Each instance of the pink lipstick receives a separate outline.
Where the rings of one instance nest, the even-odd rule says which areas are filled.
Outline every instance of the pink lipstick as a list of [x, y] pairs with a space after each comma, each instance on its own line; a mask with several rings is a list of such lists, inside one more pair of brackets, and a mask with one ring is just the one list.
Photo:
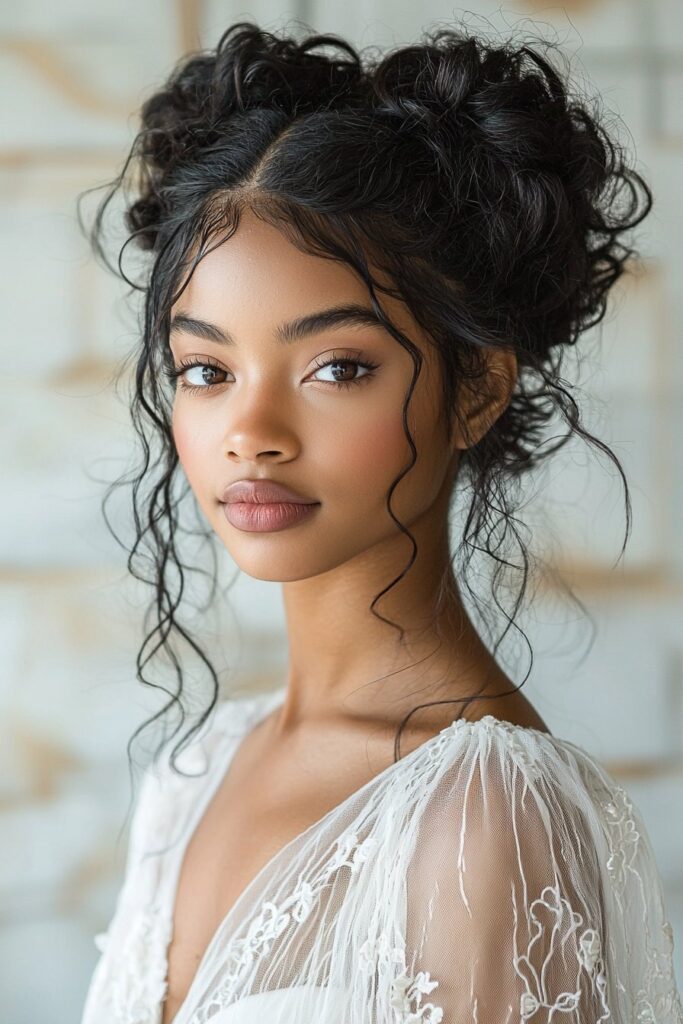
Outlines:
[[223, 510], [226, 520], [235, 527], [250, 532], [267, 532], [284, 529], [300, 522], [309, 517], [320, 506], [320, 502], [315, 501], [273, 480], [264, 478], [254, 479], [245, 478], [234, 482], [225, 489], [219, 499], [223, 505]]

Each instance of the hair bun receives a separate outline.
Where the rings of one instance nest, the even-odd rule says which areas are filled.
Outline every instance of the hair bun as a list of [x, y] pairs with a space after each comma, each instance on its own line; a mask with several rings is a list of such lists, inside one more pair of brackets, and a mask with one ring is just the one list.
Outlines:
[[[139, 198], [128, 211], [126, 217], [128, 227], [136, 233], [138, 245], [144, 249], [153, 247], [156, 235], [152, 229], [168, 211], [163, 189], [175, 167], [229, 136], [230, 122], [235, 116], [257, 107], [292, 117], [321, 107], [334, 108], [352, 101], [362, 84], [364, 73], [358, 56], [350, 45], [335, 35], [315, 35], [299, 44], [288, 38], [280, 38], [245, 21], [234, 24], [224, 32], [213, 50], [184, 57], [170, 74], [163, 88], [151, 95], [141, 107], [141, 126], [135, 149], [141, 168]], [[349, 59], [335, 60], [309, 52], [319, 45], [333, 45], [343, 50]]]
[[[331, 101], [347, 97], [362, 78], [360, 63], [348, 44], [332, 35], [319, 36], [298, 45], [289, 39], [281, 39], [246, 22], [241, 22], [230, 27], [221, 37], [214, 51], [186, 56], [170, 75], [164, 88], [150, 97], [141, 108], [142, 129], [151, 141], [149, 157], [162, 167], [192, 151], [222, 137], [221, 131], [233, 115], [260, 106], [279, 109], [290, 116], [308, 109], [319, 109], [328, 94]], [[349, 53], [351, 60], [331, 62], [328, 58], [308, 52], [312, 47], [332, 43]]]

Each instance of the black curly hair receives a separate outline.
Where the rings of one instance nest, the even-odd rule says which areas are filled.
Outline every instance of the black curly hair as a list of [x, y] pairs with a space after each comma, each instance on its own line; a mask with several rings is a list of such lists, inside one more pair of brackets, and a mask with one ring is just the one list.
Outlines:
[[[626, 528], [620, 558], [630, 534], [631, 508], [628, 484], [616, 454], [583, 427], [578, 405], [562, 375], [562, 358], [581, 333], [604, 318], [608, 292], [635, 252], [623, 238], [651, 210], [652, 194], [601, 120], [599, 103], [570, 94], [567, 71], [554, 66], [555, 44], [484, 40], [458, 28], [426, 31], [421, 42], [386, 53], [359, 52], [336, 35], [310, 34], [300, 42], [243, 20], [226, 29], [214, 49], [186, 55], [141, 108], [141, 125], [120, 174], [110, 183], [87, 234], [96, 256], [145, 297], [141, 342], [130, 355], [136, 359], [131, 416], [142, 446], [142, 465], [132, 478], [118, 479], [107, 492], [105, 507], [112, 488], [131, 483], [136, 536], [127, 563], [130, 573], [154, 587], [154, 625], [137, 655], [137, 679], [150, 686], [143, 668], [161, 647], [170, 655], [178, 685], [163, 708], [134, 732], [127, 749], [141, 730], [176, 705], [184, 723], [183, 670], [170, 641], [174, 630], [196, 651], [211, 673], [214, 690], [210, 705], [172, 751], [171, 762], [209, 716], [220, 694], [217, 670], [177, 617], [188, 570], [177, 549], [180, 501], [190, 488], [176, 494], [178, 460], [170, 426], [173, 392], [168, 334], [171, 307], [212, 240], [230, 238], [245, 207], [286, 233], [303, 251], [346, 262], [366, 281], [373, 308], [395, 340], [411, 353], [415, 371], [403, 405], [403, 425], [414, 457], [386, 495], [389, 513], [414, 546], [405, 570], [373, 602], [407, 574], [418, 550], [413, 536], [390, 511], [392, 491], [416, 460], [405, 413], [423, 360], [418, 347], [392, 324], [379, 304], [368, 255], [386, 275], [438, 351], [443, 383], [443, 408], [449, 430], [457, 416], [460, 390], [486, 378], [485, 350], [492, 345], [514, 350], [519, 374], [509, 405], [483, 437], [462, 452], [457, 484], [470, 498], [461, 541], [454, 555], [459, 576], [486, 621], [466, 574], [475, 551], [492, 558], [492, 599], [508, 621], [492, 652], [515, 622], [527, 585], [531, 560], [517, 516], [521, 478], [576, 434], [608, 455], [619, 472], [625, 490]], [[114, 194], [132, 187], [124, 212], [128, 236], [113, 268], [104, 249], [104, 213]], [[131, 240], [149, 257], [142, 285], [129, 280], [122, 268], [123, 253]], [[510, 614], [498, 599], [506, 569], [521, 572], [521, 586]], [[543, 430], [558, 411], [569, 428], [552, 446]], [[146, 573], [141, 543], [148, 540], [152, 573]], [[520, 550], [520, 566], [505, 551], [511, 542]], [[339, 50], [334, 56], [314, 52], [323, 46]], [[201, 534], [211, 547], [212, 531]]]

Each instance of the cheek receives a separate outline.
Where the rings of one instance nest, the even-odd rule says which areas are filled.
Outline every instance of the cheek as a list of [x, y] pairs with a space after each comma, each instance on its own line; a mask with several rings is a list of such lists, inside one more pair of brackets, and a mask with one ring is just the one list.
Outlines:
[[410, 467], [395, 487], [392, 496], [392, 508], [405, 522], [429, 506], [440, 489], [448, 455], [448, 451], [434, 418], [433, 405], [421, 396], [407, 409], [408, 432], [416, 451], [414, 456], [408, 435], [404, 429], [401, 413], [391, 412], [368, 419], [359, 418], [355, 421], [351, 418], [335, 441], [335, 461], [344, 481], [352, 481], [359, 508], [378, 505], [384, 509], [388, 490], [400, 474]]
[[177, 413], [175, 408], [172, 419], [172, 430], [175, 447], [181, 464], [189, 480], [193, 480], [200, 471], [202, 462], [207, 456], [208, 449], [206, 432], [198, 428], [197, 424]]
[[393, 414], [383, 417], [377, 417], [369, 420], [362, 417], [352, 418], [344, 423], [344, 427], [328, 438], [326, 460], [335, 467], [334, 475], [339, 475], [345, 480], [361, 486], [368, 495], [380, 487], [384, 492], [409, 458], [410, 450], [400, 419]]

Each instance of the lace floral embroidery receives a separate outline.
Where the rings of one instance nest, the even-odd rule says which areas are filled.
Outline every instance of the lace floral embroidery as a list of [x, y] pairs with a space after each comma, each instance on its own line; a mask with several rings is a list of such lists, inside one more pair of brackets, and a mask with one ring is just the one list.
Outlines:
[[258, 914], [250, 923], [245, 938], [234, 937], [230, 942], [226, 954], [226, 976], [210, 1000], [192, 1016], [191, 1024], [206, 1024], [216, 1012], [228, 1006], [240, 984], [244, 982], [247, 972], [252, 969], [262, 957], [269, 954], [274, 941], [286, 930], [292, 921], [301, 924], [307, 919], [320, 895], [332, 876], [342, 867], [348, 866], [353, 874], [358, 872], [378, 843], [374, 836], [369, 836], [360, 843], [356, 832], [348, 832], [338, 838], [332, 855], [315, 884], [300, 878], [294, 892], [278, 907], [273, 901], [264, 901]]
[[[523, 1021], [533, 1017], [542, 1008], [548, 1010], [550, 1020], [554, 1012], [568, 1012], [577, 1008], [581, 995], [581, 988], [560, 993], [553, 997], [548, 990], [545, 970], [538, 972], [533, 965], [532, 954], [537, 943], [546, 952], [544, 966], [552, 962], [553, 956], [565, 956], [564, 947], [568, 939], [583, 923], [583, 916], [573, 910], [567, 900], [561, 897], [558, 885], [544, 887], [540, 896], [531, 903], [529, 912], [534, 931], [525, 955], [518, 955], [516, 938], [514, 934], [514, 966], [517, 973], [522, 979], [526, 989], [520, 1000], [520, 1014]], [[610, 1010], [606, 1001], [606, 981], [602, 964], [600, 937], [595, 929], [589, 928], [583, 931], [578, 940], [577, 953], [578, 962], [591, 977], [591, 983], [599, 992], [604, 1012], [596, 1019], [595, 1024], [610, 1017]]]
[[385, 932], [383, 932], [376, 938], [368, 938], [361, 946], [359, 952], [359, 970], [368, 975], [373, 974], [377, 966], [383, 969], [399, 963], [405, 969], [405, 952], [400, 948], [392, 946]]
[[[609, 853], [606, 864], [616, 895], [623, 901], [631, 876], [642, 877], [637, 862], [640, 845], [640, 832], [636, 823], [633, 804], [625, 790], [617, 785], [607, 787], [589, 772], [585, 780], [589, 791], [595, 802], [601, 806], [607, 824]], [[646, 926], [643, 953], [647, 960], [645, 989], [641, 989], [635, 994], [634, 1018], [637, 1024], [658, 1024], [662, 1020], [674, 1019], [683, 1021], [683, 1008], [673, 970], [673, 932], [670, 923], [664, 915], [664, 907], [659, 903], [659, 937], [664, 947], [660, 949]]]
[[487, 715], [475, 722], [470, 722], [464, 719], [458, 719], [443, 729], [439, 735], [443, 738], [443, 742], [435, 745], [434, 749], [430, 750], [428, 756], [429, 760], [434, 761], [441, 760], [443, 743], [460, 732], [464, 728], [475, 726], [483, 734], [490, 737], [499, 732], [504, 734], [510, 751], [516, 761], [522, 765], [527, 776], [533, 780], [538, 779], [542, 774], [542, 768], [538, 761], [530, 752], [526, 743], [519, 737], [520, 729], [512, 723], [496, 718], [492, 715]]
[[[659, 949], [651, 940], [648, 933], [648, 942], [646, 952], [648, 962], [647, 969], [647, 991], [640, 990], [637, 995], [638, 1012], [636, 1018], [639, 1024], [656, 1024], [670, 1016], [676, 1021], [683, 1021], [683, 1008], [673, 971], [673, 932], [670, 922], [662, 917], [659, 935], [663, 940], [663, 948]], [[664, 911], [660, 908], [662, 916]]]
[[[152, 906], [137, 913], [120, 951], [109, 967], [107, 974], [102, 976], [105, 987], [104, 999], [107, 1011], [106, 1019], [114, 1024], [150, 1024], [166, 996], [165, 961], [165, 950], [170, 938], [170, 926], [158, 907]], [[104, 949], [107, 944], [107, 933], [100, 933], [97, 937]]]
[[613, 845], [612, 852], [607, 862], [607, 867], [617, 887], [623, 892], [627, 883], [627, 874], [633, 870], [632, 865], [637, 854], [640, 835], [636, 827], [632, 812], [632, 803], [623, 789], [619, 788], [615, 791], [613, 799], [602, 803], [612, 835]]
[[429, 993], [438, 986], [438, 981], [431, 980], [429, 972], [419, 972], [414, 976], [409, 975], [406, 965], [404, 948], [392, 946], [386, 933], [382, 931], [377, 937], [366, 939], [359, 951], [359, 968], [364, 975], [372, 975], [379, 968], [380, 976], [385, 976], [388, 970], [392, 978], [390, 985], [390, 1004], [394, 1012], [395, 1024], [440, 1024], [443, 1018], [443, 1009], [431, 1002], [422, 1005], [422, 996]]
[[410, 977], [407, 973], [403, 972], [394, 979], [391, 986], [391, 992], [390, 1003], [396, 1014], [395, 1018], [396, 1024], [416, 1024], [420, 1022], [424, 1024], [440, 1024], [443, 1019], [443, 1009], [430, 1002], [422, 1004], [422, 995], [427, 994], [438, 986], [438, 981], [430, 979], [430, 972], [420, 972], [414, 977]]
[[579, 960], [586, 971], [592, 972], [601, 955], [601, 943], [597, 932], [593, 929], [587, 929], [581, 936], [579, 940]]
[[352, 873], [356, 873], [364, 862], [368, 859], [369, 855], [376, 847], [377, 841], [374, 836], [367, 837], [365, 841], [359, 843], [357, 833], [347, 833], [337, 841], [335, 852], [328, 864], [326, 873], [328, 877], [344, 865], [351, 868]]

